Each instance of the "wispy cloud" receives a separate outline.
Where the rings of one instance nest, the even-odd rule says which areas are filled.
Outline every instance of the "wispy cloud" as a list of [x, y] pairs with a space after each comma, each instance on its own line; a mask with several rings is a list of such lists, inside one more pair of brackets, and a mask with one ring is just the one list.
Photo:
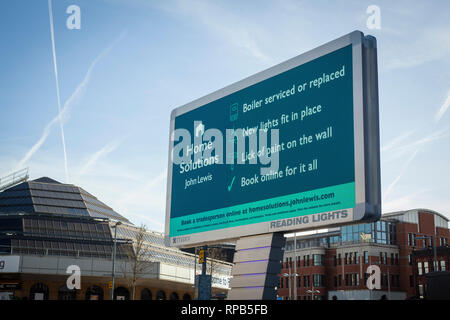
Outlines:
[[416, 130], [410, 130], [394, 138], [387, 143], [385, 145], [381, 146], [381, 152], [385, 152], [397, 147], [404, 141], [412, 135], [415, 131]]
[[415, 208], [420, 207], [424, 207], [422, 199], [424, 194], [425, 194], [431, 191], [428, 189], [422, 189], [415, 192], [394, 199], [383, 203], [383, 212], [392, 212]]
[[27, 162], [40, 148], [44, 143], [49, 135], [53, 126], [58, 123], [64, 123], [68, 120], [69, 116], [69, 112], [76, 101], [78, 101], [83, 95], [89, 83], [91, 76], [92, 71], [98, 62], [109, 53], [114, 46], [124, 37], [126, 33], [122, 32], [119, 37], [115, 40], [105, 49], [96, 57], [90, 65], [82, 81], [78, 85], [74, 91], [71, 95], [65, 102], [63, 107], [60, 111], [57, 116], [52, 119], [46, 126], [41, 136], [37, 142], [30, 148], [22, 159], [21, 159], [16, 167], [16, 170], [22, 168]]
[[156, 175], [151, 177], [142, 184], [129, 191], [122, 197], [115, 201], [114, 206], [117, 210], [133, 220], [133, 218], [146, 221], [151, 226], [163, 232], [166, 201], [166, 192], [167, 170], [164, 170]]
[[273, 60], [269, 55], [262, 50], [259, 41], [262, 36], [262, 32], [256, 25], [252, 25], [251, 22], [236, 15], [229, 9], [219, 6], [217, 2], [205, 1], [185, 1], [179, 0], [163, 5], [163, 9], [169, 12], [188, 17], [192, 21], [196, 22], [203, 26], [205, 30], [212, 32], [221, 39], [225, 40], [229, 44], [244, 51], [248, 54], [264, 63], [269, 63]]
[[450, 136], [449, 128], [444, 128], [444, 129], [433, 132], [421, 138], [405, 144], [404, 143], [400, 144], [400, 141], [404, 141], [406, 137], [411, 135], [407, 132], [392, 141], [388, 145], [390, 148], [385, 147], [385, 151], [389, 149], [392, 155], [393, 153], [393, 157], [398, 158], [405, 154], [410, 154], [409, 158], [403, 164], [398, 174], [392, 182], [387, 187], [383, 194], [383, 202], [386, 200], [394, 188], [398, 183], [409, 167], [412, 162], [420, 151], [429, 143]]
[[450, 105], [450, 90], [447, 94], [447, 97], [445, 101], [440, 108], [436, 114], [435, 113], [434, 119], [435, 123], [438, 123], [443, 116], [446, 112], [448, 109]]
[[383, 195], [383, 201], [388, 198], [389, 195], [401, 178], [405, 173], [408, 168], [418, 153], [420, 149], [419, 148], [415, 150], [415, 151], [404, 164], [396, 178], [392, 181], [386, 189]]
[[50, 121], [46, 126], [41, 136], [37, 142], [28, 150], [24, 157], [20, 160], [15, 169], [16, 170], [18, 170], [24, 167], [26, 163], [36, 151], [40, 148], [47, 138], [50, 133], [51, 129], [52, 126], [57, 122], [59, 118], [57, 117], [56, 117]]
[[389, 159], [384, 162], [389, 162], [395, 160], [404, 156], [412, 153], [419, 148], [422, 148], [431, 143], [448, 137], [450, 136], [450, 127], [445, 127], [445, 128], [432, 132], [420, 138], [414, 138], [407, 140], [407, 138], [411, 137], [412, 133], [407, 132], [397, 138], [395, 138], [390, 142], [381, 148], [384, 158]]
[[119, 204], [123, 204], [129, 202], [131, 202], [137, 199], [141, 199], [143, 196], [148, 195], [153, 188], [160, 186], [166, 181], [167, 177], [167, 170], [162, 171], [158, 176], [152, 177], [142, 186], [138, 189], [133, 192], [130, 192], [128, 195], [124, 197], [119, 200]]
[[124, 138], [121, 138], [108, 143], [90, 157], [89, 158], [81, 168], [79, 171], [79, 175], [82, 175], [86, 173], [93, 167], [94, 167], [99, 160], [115, 150], [119, 145], [123, 142]]

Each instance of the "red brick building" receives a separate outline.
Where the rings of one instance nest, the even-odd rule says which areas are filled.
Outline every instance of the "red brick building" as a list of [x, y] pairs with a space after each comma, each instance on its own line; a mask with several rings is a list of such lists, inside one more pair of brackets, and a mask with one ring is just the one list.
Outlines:
[[[287, 239], [278, 289], [278, 296], [283, 299], [399, 299], [412, 298], [418, 296], [420, 281], [415, 272], [417, 268], [413, 260], [413, 254], [418, 250], [428, 246], [444, 247], [448, 245], [450, 237], [450, 231], [448, 227], [448, 218], [434, 211], [426, 209], [415, 209], [406, 211], [383, 214], [381, 220], [376, 222], [346, 226], [325, 232], [308, 235], [289, 236]], [[367, 269], [371, 264], [380, 268], [381, 274], [380, 281], [381, 289], [369, 290], [366, 285], [369, 274]], [[439, 265], [448, 270], [448, 259], [438, 256]]]
[[[427, 298], [427, 278], [430, 273], [445, 271], [449, 271], [450, 257], [450, 248], [446, 242], [445, 237], [440, 238], [440, 245], [436, 247], [428, 246], [421, 250], [415, 250], [412, 256], [414, 277], [416, 281], [416, 297], [422, 299]], [[450, 292], [450, 288], [445, 291]]]

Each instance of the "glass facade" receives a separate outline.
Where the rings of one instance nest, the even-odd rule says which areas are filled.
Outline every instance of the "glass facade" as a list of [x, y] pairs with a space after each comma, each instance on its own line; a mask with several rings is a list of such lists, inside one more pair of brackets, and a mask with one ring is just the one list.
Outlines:
[[[323, 247], [327, 248], [338, 245], [365, 242], [375, 243], [380, 244], [395, 245], [397, 244], [396, 223], [391, 221], [385, 221], [381, 220], [373, 223], [360, 224], [345, 226], [341, 227], [339, 231], [333, 232], [309, 239], [297, 239], [297, 249], [311, 248], [316, 247]], [[291, 237], [286, 243], [286, 251], [293, 251], [295, 244]]]
[[[109, 226], [107, 221], [100, 221], [89, 217], [81, 219], [75, 217], [53, 216], [23, 214], [19, 215], [0, 216], [0, 251], [12, 254], [28, 254], [51, 255], [79, 257], [96, 257], [110, 259], [113, 247], [113, 243]], [[117, 248], [117, 254], [118, 258], [125, 258], [126, 247], [128, 244], [120, 243]]]
[[373, 223], [352, 225], [341, 227], [341, 239], [342, 243], [350, 243], [368, 242], [382, 244], [388, 244], [393, 245], [397, 244], [396, 226], [397, 225], [393, 222], [381, 220]]

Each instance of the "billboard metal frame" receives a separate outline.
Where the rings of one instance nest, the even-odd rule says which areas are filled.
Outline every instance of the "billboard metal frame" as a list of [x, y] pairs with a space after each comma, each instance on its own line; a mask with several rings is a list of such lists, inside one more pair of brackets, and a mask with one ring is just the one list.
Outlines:
[[355, 31], [286, 61], [177, 108], [172, 111], [170, 122], [170, 136], [174, 131], [176, 117], [270, 78], [347, 46], [352, 45], [354, 145], [355, 181], [355, 208], [347, 208], [349, 219], [341, 222], [310, 226], [297, 225], [274, 229], [270, 229], [270, 222], [276, 220], [196, 233], [175, 237], [169, 237], [170, 224], [172, 184], [172, 162], [173, 142], [169, 138], [169, 150], [165, 229], [165, 239], [167, 246], [190, 247], [210, 243], [229, 241], [245, 236], [275, 232], [305, 231], [320, 228], [328, 228], [353, 223], [375, 221], [381, 217], [380, 149], [379, 134], [377, 53], [376, 39], [371, 36], [365, 36], [361, 31]]

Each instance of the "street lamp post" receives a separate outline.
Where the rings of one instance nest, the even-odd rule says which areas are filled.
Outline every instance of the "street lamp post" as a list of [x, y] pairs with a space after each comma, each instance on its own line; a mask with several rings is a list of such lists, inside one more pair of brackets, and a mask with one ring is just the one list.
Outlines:
[[289, 300], [292, 300], [292, 287], [293, 289], [291, 278], [292, 276], [296, 277], [299, 275], [295, 273], [293, 274], [291, 273], [290, 266], [289, 268], [289, 273], [284, 273], [283, 272], [282, 277], [286, 277], [288, 279], [288, 283], [289, 289], [288, 287], [289, 293]]
[[117, 240], [117, 226], [121, 224], [121, 222], [119, 221], [111, 228], [114, 228], [113, 250], [112, 257], [112, 280], [111, 285], [112, 283], [111, 294], [111, 300], [114, 300], [114, 291], [115, 283], [114, 285], [115, 277], [115, 260], [116, 254]]
[[296, 237], [296, 233], [294, 233], [294, 300], [297, 300], [297, 264], [297, 255], [296, 248], [297, 244]]
[[196, 275], [197, 259], [197, 247], [195, 247], [194, 260], [194, 287], [193, 285], [194, 289], [194, 294], [193, 296], [195, 300], [196, 295], [196, 291], [197, 287], [196, 286]]
[[320, 294], [320, 291], [316, 289], [315, 290], [312, 286], [312, 290], [307, 290], [306, 293], [311, 294], [311, 300], [313, 300], [314, 293], [315, 294]]

